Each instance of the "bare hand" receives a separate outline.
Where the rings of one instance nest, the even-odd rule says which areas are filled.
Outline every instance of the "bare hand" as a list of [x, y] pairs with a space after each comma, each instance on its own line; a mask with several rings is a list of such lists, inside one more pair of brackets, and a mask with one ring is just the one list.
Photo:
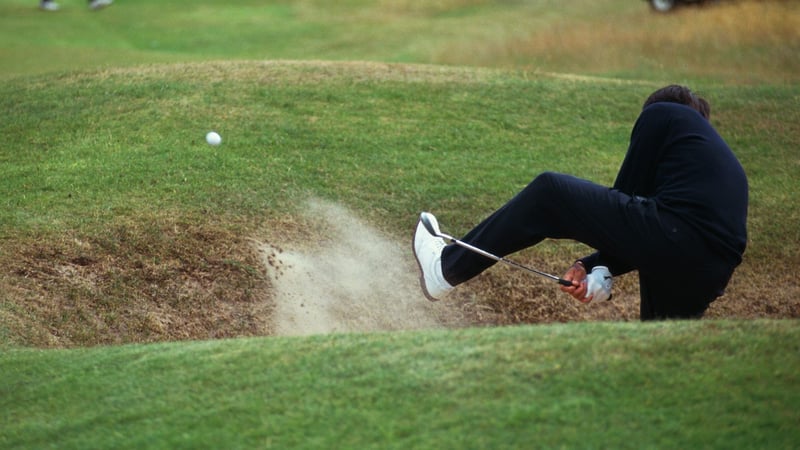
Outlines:
[[582, 263], [576, 261], [567, 271], [562, 278], [573, 282], [573, 286], [561, 286], [560, 288], [563, 292], [567, 293], [582, 303], [587, 303], [592, 300], [592, 296], [586, 298], [587, 288], [586, 278], [587, 274], [586, 270]]

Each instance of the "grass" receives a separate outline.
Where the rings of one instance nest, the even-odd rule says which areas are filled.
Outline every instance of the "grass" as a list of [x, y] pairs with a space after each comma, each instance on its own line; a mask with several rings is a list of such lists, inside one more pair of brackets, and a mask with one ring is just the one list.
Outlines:
[[53, 351], [14, 350], [0, 354], [0, 363], [7, 368], [0, 376], [1, 445], [5, 448], [199, 448], [513, 448], [590, 447], [639, 448], [790, 448], [797, 440], [798, 328], [796, 321], [721, 321], [656, 324], [590, 324], [367, 335], [334, 335], [305, 338], [245, 339]]
[[[14, 126], [24, 130], [40, 125], [41, 150], [12, 157], [20, 174], [31, 174], [40, 169], [46, 177], [29, 177], [25, 186], [40, 197], [16, 189], [18, 181], [6, 178], [9, 206], [0, 220], [7, 225], [28, 228], [40, 225], [73, 226], [86, 220], [84, 212], [103, 205], [91, 215], [101, 220], [150, 208], [202, 210], [224, 215], [260, 215], [264, 209], [308, 189], [340, 199], [349, 198], [360, 207], [381, 202], [392, 188], [430, 177], [453, 185], [419, 187], [429, 190], [384, 206], [395, 215], [432, 196], [454, 197], [501, 167], [510, 167], [505, 179], [488, 185], [491, 197], [510, 194], [529, 179], [531, 170], [542, 170], [549, 164], [564, 165], [573, 151], [618, 154], [611, 143], [623, 143], [636, 107], [613, 111], [624, 102], [597, 105], [583, 114], [608, 116], [612, 128], [583, 119], [577, 125], [600, 138], [592, 141], [578, 130], [570, 132], [576, 140], [566, 148], [554, 149], [564, 141], [546, 133], [556, 122], [571, 120], [570, 103], [553, 112], [549, 105], [557, 98], [600, 95], [609, 88], [600, 86], [590, 93], [577, 86], [545, 80], [531, 83], [517, 77], [487, 72], [476, 82], [459, 70], [443, 71], [428, 68], [329, 66], [339, 74], [310, 65], [255, 64], [225, 65], [208, 66], [198, 65], [172, 67], [172, 80], [165, 83], [162, 74], [123, 72], [99, 77], [64, 77], [59, 84], [48, 86], [28, 82], [7, 85], [8, 109], [15, 110]], [[226, 138], [224, 148], [208, 148], [201, 137], [205, 128], [217, 128]], [[585, 169], [610, 182], [618, 161], [607, 157], [609, 164]], [[47, 103], [73, 90], [82, 94], [65, 104]], [[403, 82], [404, 70], [418, 70], [422, 83]], [[550, 112], [553, 119], [543, 122], [530, 119]], [[453, 171], [442, 171], [437, 163], [453, 163]], [[289, 82], [264, 82], [284, 76], [295, 78]], [[53, 119], [36, 110], [41, 101]], [[26, 146], [25, 141], [11, 141], [8, 148]], [[448, 181], [452, 172], [461, 173], [457, 180]], [[364, 70], [371, 79], [356, 80]], [[222, 84], [229, 77], [239, 81]], [[18, 139], [31, 139], [20, 132]]]
[[188, 62], [215, 59], [254, 59], [355, 60], [521, 68], [531, 71], [577, 72], [583, 74], [680, 81], [693, 80], [754, 84], [769, 83], [798, 83], [800, 40], [800, 5], [790, 1], [728, 0], [712, 7], [688, 7], [669, 15], [653, 15], [645, 3], [627, 0], [576, 0], [569, 2], [546, 0], [497, 3], [483, 0], [416, 1], [379, 1], [357, 0], [343, 3], [312, 0], [262, 2], [239, 0], [217, 4], [187, 0], [123, 2], [99, 14], [90, 14], [79, 1], [67, 1], [59, 14], [45, 14], [35, 10], [29, 0], [5, 1], [0, 20], [0, 57], [4, 62], [0, 77], [82, 68], [126, 66], [155, 62]]
[[[612, 183], [641, 101], [655, 86], [646, 82], [591, 79], [578, 80], [514, 71], [366, 63], [216, 62], [62, 74], [56, 84], [49, 75], [8, 81], [0, 90], [0, 105], [10, 112], [3, 152], [5, 177], [0, 180], [0, 221], [6, 242], [0, 253], [5, 269], [7, 333], [15, 342], [67, 346], [263, 334], [268, 328], [256, 307], [268, 286], [247, 238], [268, 238], [279, 242], [298, 238], [291, 218], [310, 195], [342, 203], [402, 242], [421, 207], [434, 210], [452, 233], [461, 233], [524, 186], [534, 174], [547, 170], [560, 170], [604, 184]], [[796, 248], [785, 243], [800, 240], [795, 224], [799, 212], [790, 200], [796, 164], [791, 155], [797, 144], [799, 116], [792, 87], [715, 86], [709, 93], [716, 106], [715, 123], [743, 161], [751, 181], [750, 245], [741, 278], [732, 285], [719, 317], [796, 317], [795, 281], [785, 280], [785, 290], [763, 294], [776, 279], [772, 266], [777, 257], [788, 265], [798, 264]], [[514, 289], [497, 291], [511, 279], [501, 272], [499, 284], [477, 289], [480, 298], [512, 323], [576, 319], [574, 313], [528, 277], [514, 279]], [[556, 273], [587, 250], [555, 244], [527, 253], [537, 265]], [[603, 319], [635, 319], [636, 284], [622, 282], [619, 292], [632, 300], [620, 311]], [[209, 147], [202, 138], [208, 129], [218, 129], [225, 141], [221, 147]], [[552, 302], [552, 313], [541, 314], [543, 301]], [[216, 319], [206, 316], [209, 309], [221, 315]]]
[[[1, 448], [191, 447], [342, 447], [421, 448], [570, 447], [671, 448], [792, 447], [796, 441], [798, 284], [791, 271], [775, 269], [800, 265], [797, 202], [793, 201], [798, 165], [798, 8], [794, 2], [731, 2], [654, 17], [644, 3], [619, 0], [560, 2], [409, 1], [289, 2], [125, 1], [95, 15], [75, 0], [54, 16], [38, 12], [29, 1], [9, 0], [0, 7], [0, 136], [0, 424]], [[250, 238], [279, 242], [320, 240], [297, 211], [309, 196], [342, 203], [402, 243], [420, 208], [432, 209], [455, 235], [504, 202], [541, 170], [559, 170], [606, 184], [612, 183], [643, 97], [669, 81], [687, 83], [713, 101], [713, 122], [741, 159], [751, 181], [750, 241], [744, 263], [705, 321], [652, 324], [620, 323], [636, 318], [636, 280], [619, 278], [613, 304], [593, 317], [529, 277], [496, 270], [470, 286], [470, 304], [499, 316], [496, 325], [607, 320], [611, 322], [286, 338], [270, 337], [271, 289]], [[554, 273], [587, 250], [577, 245], [551, 242], [515, 257]], [[211, 148], [202, 139], [210, 128], [222, 133], [223, 146]]]
[[[12, 228], [56, 230], [152, 210], [178, 209], [229, 216], [259, 217], [265, 209], [281, 208], [305, 191], [347, 201], [361, 210], [380, 203], [384, 218], [393, 223], [426, 199], [441, 209], [458, 211], [461, 218], [444, 216], [463, 227], [529, 182], [532, 173], [558, 168], [601, 183], [611, 184], [641, 99], [654, 88], [651, 83], [568, 82], [545, 76], [533, 77], [523, 73], [398, 66], [243, 63], [170, 66], [157, 71], [123, 71], [62, 77], [56, 85], [47, 79], [10, 82], [4, 87], [3, 107], [10, 115], [4, 160], [13, 175], [3, 179], [5, 207], [0, 215], [0, 223]], [[797, 216], [794, 208], [777, 208], [791, 192], [793, 165], [791, 150], [796, 143], [798, 113], [792, 87], [731, 87], [716, 87], [708, 93], [718, 104], [714, 119], [752, 175], [754, 217], [771, 216], [765, 235], [776, 235]], [[203, 130], [215, 128], [225, 136], [225, 146], [211, 149], [203, 142]], [[458, 197], [480, 184], [484, 201]], [[408, 186], [409, 194], [384, 203], [397, 186]], [[782, 239], [765, 242], [769, 253], [784, 248]], [[407, 71], [414, 71], [421, 82], [407, 82]], [[80, 92], [80, 96], [61, 101], [69, 92]], [[574, 158], [596, 163], [571, 165]], [[420, 179], [437, 181], [417, 186]]]

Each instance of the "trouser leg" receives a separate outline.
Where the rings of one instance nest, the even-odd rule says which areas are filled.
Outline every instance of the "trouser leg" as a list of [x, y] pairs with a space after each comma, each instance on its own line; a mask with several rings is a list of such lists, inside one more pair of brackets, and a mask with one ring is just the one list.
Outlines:
[[694, 319], [701, 318], [713, 300], [722, 294], [722, 290], [730, 277], [722, 273], [717, 274], [701, 271], [696, 273], [681, 273], [670, 276], [664, 273], [658, 274], [640, 273], [640, 319], [644, 321], [651, 320], [676, 319]]
[[672, 279], [674, 280], [659, 280], [640, 275], [640, 317], [641, 321], [672, 319], [697, 319], [702, 317], [711, 302], [718, 296], [700, 284], [690, 285], [691, 281]]
[[[465, 235], [462, 240], [496, 255], [503, 256], [537, 244], [546, 238], [568, 238], [582, 242], [598, 250], [613, 249], [609, 254], [620, 255], [620, 265], [633, 265], [639, 260], [645, 259], [646, 251], [640, 245], [646, 236], [661, 234], [660, 230], [654, 232], [653, 228], [659, 226], [653, 212], [636, 202], [629, 196], [603, 186], [570, 176], [548, 172], [540, 175], [513, 198]], [[443, 254], [443, 272], [446, 279], [453, 285], [461, 283], [477, 275], [496, 262], [457, 246], [447, 246]], [[659, 239], [649, 239], [650, 246], [661, 245]]]

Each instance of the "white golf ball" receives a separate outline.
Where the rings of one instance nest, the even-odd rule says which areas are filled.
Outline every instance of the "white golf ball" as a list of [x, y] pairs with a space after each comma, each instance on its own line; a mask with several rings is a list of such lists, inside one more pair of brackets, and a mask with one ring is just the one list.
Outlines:
[[216, 146], [220, 144], [222, 140], [221, 136], [216, 132], [212, 131], [206, 134], [206, 139], [207, 143], [213, 146]]

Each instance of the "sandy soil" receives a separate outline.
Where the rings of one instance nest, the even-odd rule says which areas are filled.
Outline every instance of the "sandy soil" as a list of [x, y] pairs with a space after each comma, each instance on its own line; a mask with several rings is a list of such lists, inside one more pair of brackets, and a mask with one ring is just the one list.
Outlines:
[[462, 325], [463, 319], [459, 311], [450, 304], [428, 302], [419, 289], [417, 270], [410, 249], [410, 235], [408, 245], [395, 242], [370, 227], [344, 208], [331, 203], [313, 200], [305, 208], [306, 216], [325, 231], [326, 238], [321, 242], [288, 244], [260, 243], [260, 251], [275, 292], [272, 330], [277, 335], [304, 335], [345, 332], [365, 332], [438, 328]]

